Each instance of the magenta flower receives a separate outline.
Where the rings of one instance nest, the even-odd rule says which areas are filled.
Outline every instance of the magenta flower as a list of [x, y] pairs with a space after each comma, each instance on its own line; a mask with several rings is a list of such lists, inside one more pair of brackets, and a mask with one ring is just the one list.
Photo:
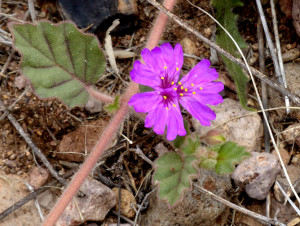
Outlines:
[[218, 93], [224, 89], [223, 82], [211, 82], [218, 78], [218, 74], [215, 68], [210, 68], [210, 61], [205, 59], [200, 62], [186, 75], [178, 82], [180, 73], [183, 63], [183, 54], [182, 47], [178, 44], [173, 48], [168, 42], [152, 50], [144, 49], [141, 53], [144, 63], [139, 61], [135, 61], [133, 69], [130, 74], [133, 81], [146, 86], [150, 86], [155, 91], [135, 94], [131, 99], [128, 104], [133, 106], [136, 112], [148, 113], [145, 122], [145, 127], [149, 128], [153, 126], [154, 133], [163, 134], [167, 125], [167, 140], [174, 140], [177, 135], [184, 136], [186, 133], [179, 103], [194, 117], [200, 121], [201, 125], [206, 126], [210, 126], [210, 121], [216, 118], [215, 113], [206, 105], [216, 105], [223, 102], [223, 98]]

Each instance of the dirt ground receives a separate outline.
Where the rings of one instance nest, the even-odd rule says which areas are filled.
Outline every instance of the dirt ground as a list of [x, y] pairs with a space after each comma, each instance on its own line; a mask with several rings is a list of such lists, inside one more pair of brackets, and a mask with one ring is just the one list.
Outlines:
[[[40, 99], [34, 95], [30, 87], [22, 79], [18, 70], [20, 59], [19, 54], [14, 52], [11, 45], [0, 42], [0, 69], [7, 67], [6, 73], [0, 72], [0, 98], [6, 107], [14, 106], [9, 110], [35, 144], [44, 154], [60, 175], [70, 170], [67, 159], [63, 163], [58, 157], [58, 148], [63, 137], [77, 129], [82, 125], [101, 119], [105, 120], [104, 127], [112, 116], [102, 110], [97, 113], [91, 113], [81, 106], [69, 109], [60, 101], [56, 99], [48, 100]], [[111, 184], [119, 184], [118, 170], [115, 164], [122, 153], [131, 148], [139, 147], [150, 160], [154, 161], [157, 157], [154, 147], [161, 142], [171, 150], [175, 150], [167, 141], [160, 136], [145, 128], [142, 121], [134, 116], [129, 116], [124, 122], [121, 129], [123, 135], [133, 141], [134, 145], [126, 144], [126, 140], [118, 133], [112, 145], [125, 145], [114, 150], [113, 154], [105, 159], [105, 163], [96, 170], [110, 180]], [[1, 118], [4, 109], [0, 109], [0, 177], [10, 178], [16, 175], [27, 178], [30, 171], [35, 165], [42, 164], [40, 160], [35, 158], [30, 148], [11, 123], [6, 117]], [[138, 1], [138, 15], [135, 21], [134, 33], [118, 36], [113, 36], [113, 47], [120, 49], [125, 49], [129, 48], [138, 55], [145, 45], [149, 31], [157, 14], [157, 10], [146, 1]], [[144, 194], [148, 193], [151, 189], [151, 166], [135, 154], [130, 152], [124, 156], [124, 170], [122, 174], [121, 187], [132, 190], [132, 182], [136, 188], [141, 187], [141, 197], [137, 196], [137, 203], [141, 202]], [[244, 39], [249, 45], [249, 49], [245, 50], [250, 59], [251, 46], [257, 44], [257, 25], [258, 13], [254, 2], [244, 1], [245, 5], [234, 10], [239, 15], [238, 24], [239, 29]], [[173, 12], [205, 36], [210, 38], [214, 29], [214, 23], [205, 15], [183, 0], [179, 0]], [[184, 28], [170, 21], [160, 42], [178, 43], [187, 38], [193, 43], [191, 52], [201, 59], [210, 57], [210, 47], [202, 42]], [[135, 58], [117, 60], [121, 76], [125, 83], [111, 74], [100, 80], [96, 85], [98, 89], [114, 96], [120, 94], [125, 90], [130, 79], [129, 74]], [[16, 1], [2, 0], [1, 11], [1, 29], [7, 33], [0, 33], [11, 41], [11, 36], [7, 27], [8, 23], [17, 19], [23, 21], [28, 8], [27, 1]], [[283, 54], [292, 47], [299, 48], [299, 39], [292, 23], [292, 19], [288, 18], [277, 6], [278, 25], [281, 36], [281, 46]], [[37, 19], [49, 19], [54, 22], [60, 22], [62, 18], [53, 1], [37, 1], [35, 7], [37, 14]], [[281, 131], [290, 125], [299, 122], [299, 118], [280, 116], [275, 112], [270, 113], [272, 125]], [[221, 63], [215, 66], [219, 72], [224, 74], [228, 81], [226, 89], [223, 93], [224, 97], [228, 97], [238, 100], [232, 80], [226, 73], [225, 66]], [[210, 12], [211, 8], [208, 0], [192, 0], [193, 3]], [[183, 70], [189, 70], [197, 61], [186, 57]], [[246, 204], [254, 211], [258, 201], [253, 201], [246, 197]], [[264, 5], [269, 25], [271, 27], [271, 20], [270, 5]], [[273, 76], [271, 60], [267, 60], [267, 74]], [[116, 222], [116, 216], [111, 213], [107, 216], [107, 222]], [[249, 102], [252, 107], [258, 108], [257, 102], [249, 95]], [[293, 147], [291, 158], [300, 154], [298, 147]], [[249, 94], [255, 95], [252, 86], [249, 82]], [[245, 199], [242, 195], [235, 198], [239, 202]], [[261, 211], [262, 202], [258, 202], [257, 211]], [[233, 215], [231, 214], [228, 220], [228, 225], [232, 221]], [[100, 42], [103, 47], [103, 40], [99, 31]], [[252, 65], [258, 68], [258, 60]], [[77, 167], [81, 162], [72, 163]], [[13, 19], [5, 15], [13, 15]], [[31, 21], [29, 15], [27, 21]], [[291, 150], [290, 145], [286, 149]]]

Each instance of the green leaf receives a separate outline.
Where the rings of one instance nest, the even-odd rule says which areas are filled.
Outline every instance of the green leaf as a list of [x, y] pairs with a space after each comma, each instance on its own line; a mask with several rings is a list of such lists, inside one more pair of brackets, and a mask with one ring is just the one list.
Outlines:
[[235, 143], [231, 142], [227, 142], [220, 146], [220, 147], [218, 151], [217, 163], [215, 167], [215, 171], [220, 174], [231, 173], [233, 172], [234, 168], [234, 166], [240, 162], [246, 157], [252, 156], [249, 154], [251, 153], [246, 152], [244, 147], [239, 146]]
[[153, 177], [153, 181], [158, 181], [159, 185], [159, 198], [166, 199], [172, 206], [180, 199], [182, 192], [186, 189], [190, 188], [191, 184], [190, 183], [190, 177], [198, 172], [197, 171], [193, 164], [196, 159], [196, 157], [192, 155], [182, 156], [174, 152], [168, 152], [160, 157], [155, 163], [156, 167], [157, 167]]
[[202, 167], [210, 170], [214, 170], [217, 163], [217, 161], [213, 159], [207, 159], [202, 161], [201, 160], [200, 167]]
[[10, 24], [10, 30], [14, 37], [14, 44], [16, 49], [19, 50], [23, 57], [20, 67], [21, 72], [30, 80], [37, 95], [43, 98], [56, 97], [60, 98], [64, 103], [70, 107], [86, 104], [89, 98], [89, 94], [85, 87], [95, 84], [104, 72], [106, 61], [103, 53], [100, 48], [97, 38], [93, 35], [81, 33], [72, 23], [64, 22], [56, 24], [45, 22], [39, 22], [35, 25], [31, 24], [18, 24], [16, 23]]
[[119, 110], [120, 106], [120, 100], [119, 102], [120, 96], [121, 95], [117, 95], [114, 100], [113, 103], [106, 106], [105, 105], [105, 110], [109, 113], [114, 113]]
[[186, 135], [184, 136], [177, 136], [174, 141], [172, 141], [173, 144], [175, 148], [179, 148], [183, 145], [185, 141], [187, 136], [189, 136], [190, 133], [189, 126], [188, 122], [185, 119], [184, 122], [184, 127], [186, 131]]
[[198, 137], [192, 138], [188, 137], [187, 141], [186, 141], [185, 145], [182, 149], [183, 152], [187, 155], [194, 154], [200, 146], [201, 145], [200, 141]]
[[[247, 46], [243, 39], [240, 35], [236, 23], [237, 15], [233, 14], [232, 9], [238, 6], [242, 6], [244, 4], [239, 0], [212, 0], [212, 4], [216, 9], [216, 18], [224, 27], [231, 35], [238, 44], [240, 48], [246, 48]], [[250, 110], [254, 110], [247, 107], [247, 94], [246, 87], [247, 89], [247, 84], [249, 80], [243, 72], [240, 66], [230, 60], [222, 55], [222, 58], [230, 75], [231, 75], [236, 85], [239, 98], [241, 104], [245, 109]], [[240, 56], [236, 47], [234, 43], [221, 27], [218, 27], [217, 30], [216, 41], [220, 46], [233, 55], [237, 57]]]

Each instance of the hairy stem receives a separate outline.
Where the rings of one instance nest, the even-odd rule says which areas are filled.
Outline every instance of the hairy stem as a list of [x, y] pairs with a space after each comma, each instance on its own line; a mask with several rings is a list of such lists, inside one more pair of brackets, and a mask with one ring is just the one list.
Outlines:
[[95, 98], [96, 99], [104, 103], [112, 103], [114, 99], [115, 98], [113, 98], [109, 96], [99, 92], [88, 86], [85, 87], [89, 94]]
[[[103, 133], [100, 139], [89, 156], [80, 168], [54, 207], [47, 217], [43, 224], [45, 226], [51, 226], [55, 224], [64, 211], [68, 204], [73, 198], [83, 182], [106, 149], [116, 131], [117, 131], [119, 127], [129, 110], [128, 101], [130, 100], [131, 96], [135, 94], [139, 91], [139, 87], [137, 83], [131, 82], [124, 95], [121, 100], [121, 105], [119, 111], [115, 115], [108, 126]], [[168, 17], [164, 13], [160, 12], [154, 25], [147, 42], [146, 47], [150, 49], [154, 48], [158, 43], [165, 27]], [[176, 0], [165, 0], [164, 5], [168, 10], [172, 10]]]

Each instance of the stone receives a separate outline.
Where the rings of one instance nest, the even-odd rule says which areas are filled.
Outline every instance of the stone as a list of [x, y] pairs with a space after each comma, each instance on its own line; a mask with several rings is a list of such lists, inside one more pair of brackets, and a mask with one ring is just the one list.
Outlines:
[[[104, 129], [108, 125], [108, 120], [99, 119], [94, 121], [86, 123], [86, 124], [81, 126], [74, 131], [64, 136], [58, 147], [57, 158], [62, 160], [69, 161], [80, 162], [84, 160], [85, 155], [90, 153], [98, 141], [101, 136]], [[114, 139], [113, 137], [112, 143]]]
[[[128, 218], [133, 218], [135, 215], [135, 209], [137, 204], [135, 198], [132, 193], [125, 189], [122, 189], [121, 187], [121, 214]], [[117, 188], [113, 188], [112, 190], [115, 194], [116, 198], [116, 202], [115, 209], [118, 213], [119, 207], [118, 203], [119, 201], [119, 189]]]
[[283, 136], [285, 141], [289, 144], [291, 144], [296, 143], [299, 147], [300, 145], [300, 123], [296, 123], [296, 124], [291, 125], [286, 128], [282, 133]]
[[135, 15], [138, 14], [137, 4], [137, 0], [79, 0], [75, 1], [71, 0], [58, 0], [59, 5], [61, 6], [62, 12], [64, 16], [67, 20], [71, 20], [75, 22], [78, 27], [83, 28], [89, 27], [91, 25], [90, 31], [102, 31], [107, 29], [111, 24], [114, 19], [121, 18], [120, 24], [116, 29], [120, 32], [133, 32], [133, 29], [136, 23], [136, 19]]
[[294, 48], [292, 49], [291, 49], [287, 51], [283, 54], [282, 53], [282, 58], [283, 62], [287, 62], [292, 61], [296, 59], [300, 56], [300, 50], [298, 48]]
[[50, 175], [49, 171], [47, 169], [40, 167], [36, 166], [32, 168], [29, 173], [30, 181], [29, 179], [29, 184], [35, 188], [36, 189], [37, 189], [45, 184], [48, 179]]
[[48, 189], [37, 197], [39, 204], [41, 207], [49, 211], [53, 208], [58, 199], [58, 197], [52, 189]]
[[[22, 175], [23, 176], [17, 175], [7, 175], [0, 173], [0, 212], [2, 212], [29, 194], [27, 187], [25, 186], [25, 182], [28, 182], [29, 177]], [[0, 221], [0, 226], [8, 226], [12, 225], [17, 226], [22, 226], [43, 225], [33, 201], [30, 201]]]
[[250, 158], [246, 159], [241, 163], [237, 167], [232, 175], [232, 177], [236, 185], [245, 185], [245, 190], [249, 197], [254, 199], [261, 200], [265, 199], [272, 186], [275, 181], [277, 175], [280, 173], [281, 169], [276, 157], [273, 155], [268, 153], [264, 153], [252, 152], [252, 156]]
[[[197, 50], [195, 43], [190, 38], [186, 37], [180, 41], [180, 43], [182, 47], [184, 53], [192, 55], [196, 55], [195, 54]], [[196, 61], [196, 59], [188, 57], [185, 57], [185, 59], [184, 63], [190, 67], [193, 67], [195, 65]]]
[[[181, 200], [176, 205], [171, 208], [168, 205], [165, 200], [158, 199], [158, 195], [156, 191], [149, 195], [149, 208], [145, 213], [141, 215], [139, 225], [148, 226], [168, 226], [172, 225], [189, 226], [215, 226], [224, 225], [227, 219], [229, 209], [223, 204], [213, 199], [205, 193], [204, 193], [193, 186], [194, 189], [185, 191]], [[230, 200], [227, 192], [231, 187], [230, 177], [226, 175], [221, 176], [212, 171], [201, 168], [199, 170], [198, 178], [194, 180], [194, 184], [202, 187], [225, 199]]]
[[[114, 192], [106, 186], [102, 184], [102, 183], [98, 181], [88, 177], [84, 182], [80, 188], [80, 191], [87, 195], [83, 197], [76, 197], [76, 202], [73, 200], [71, 201], [60, 218], [56, 224], [56, 226], [67, 226], [65, 225], [72, 226], [79, 225], [87, 221], [100, 221], [104, 220], [108, 212], [115, 206], [116, 202], [116, 198]], [[78, 208], [81, 212], [82, 216], [84, 220], [83, 221], [78, 213]]]
[[101, 102], [93, 97], [91, 96], [86, 105], [85, 104], [85, 109], [91, 114], [99, 113], [101, 110], [102, 112], [103, 106], [102, 102]]
[[20, 75], [16, 77], [15, 80], [15, 86], [20, 90], [24, 88], [25, 88], [25, 87], [30, 85], [30, 82], [24, 77], [26, 76]]
[[[288, 164], [290, 160], [290, 156], [288, 151], [283, 148], [279, 148], [279, 152], [285, 166], [286, 165]], [[276, 156], [276, 157], [278, 160], [278, 162], [280, 162], [279, 158], [277, 154], [276, 150], [273, 150], [271, 153]]]
[[[299, 178], [300, 180], [300, 168], [292, 165], [288, 165], [287, 167], [286, 165], [286, 169], [292, 184], [295, 185], [294, 187], [297, 192], [299, 193], [300, 191], [300, 183], [295, 183]], [[280, 184], [284, 191], [287, 193], [290, 188], [290, 187], [286, 178], [283, 172], [281, 174], [277, 176], [277, 180]], [[285, 201], [285, 197], [281, 192], [278, 186], [275, 183], [274, 188], [274, 195], [277, 201], [279, 202], [283, 202]], [[291, 191], [291, 197], [295, 196], [294, 195]]]
[[[253, 114], [249, 115], [249, 111], [245, 110], [240, 104], [239, 102], [232, 99], [226, 98], [222, 103], [216, 106], [210, 106], [212, 110], [216, 113], [216, 119], [211, 122], [211, 126], [202, 126], [198, 120], [194, 118], [192, 120], [193, 125], [196, 131], [199, 135], [201, 137], [208, 133], [211, 129], [221, 129], [226, 140], [234, 142], [241, 146], [244, 146], [248, 152], [259, 151], [261, 150], [261, 143], [263, 132], [263, 127], [261, 117], [257, 114]], [[237, 117], [237, 119], [232, 119]]]

